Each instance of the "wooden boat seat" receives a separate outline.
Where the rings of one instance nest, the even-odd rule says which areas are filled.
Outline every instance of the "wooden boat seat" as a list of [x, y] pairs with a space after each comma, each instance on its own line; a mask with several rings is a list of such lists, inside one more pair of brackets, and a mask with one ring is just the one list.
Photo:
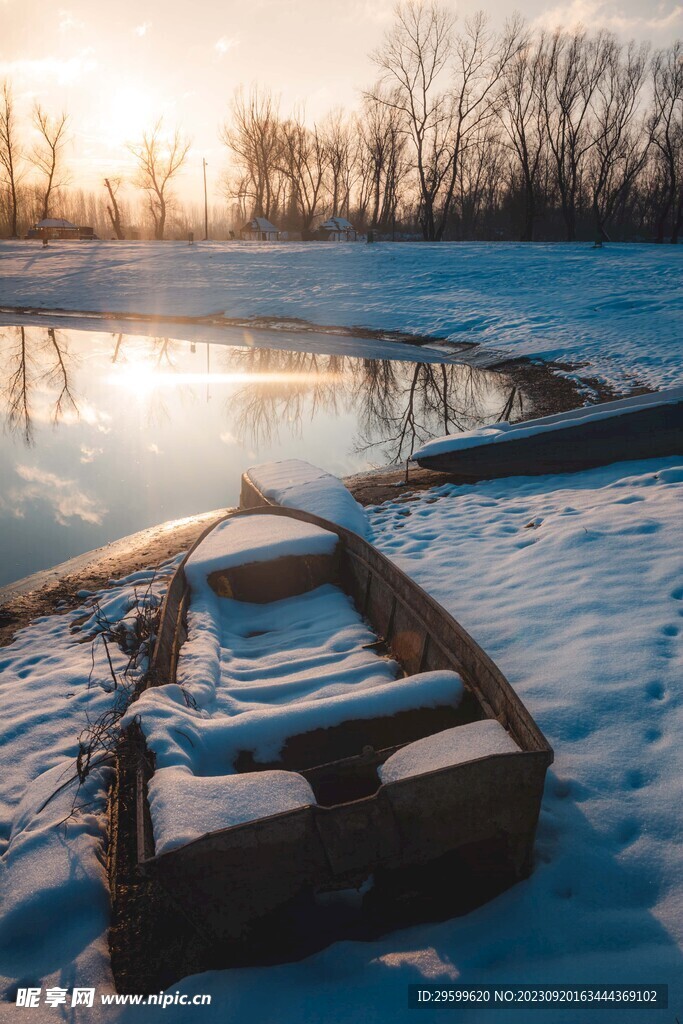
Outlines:
[[270, 771], [250, 774], [206, 777], [196, 776], [185, 768], [165, 768], [156, 772], [150, 780], [148, 791], [149, 804], [154, 823], [155, 854], [162, 854], [215, 831], [242, 825], [311, 805], [316, 802], [313, 791], [307, 781], [299, 774], [285, 771]]
[[192, 550], [183, 568], [192, 592], [202, 592], [208, 587], [219, 596], [254, 603], [268, 603], [307, 591], [328, 582], [335, 582], [339, 575], [340, 546], [335, 532], [294, 519], [287, 520], [274, 515], [260, 517], [255, 524], [247, 522], [242, 516], [223, 521]]
[[379, 769], [379, 775], [383, 783], [389, 783], [452, 767], [490, 755], [519, 752], [519, 747], [498, 721], [488, 719], [445, 730], [406, 745], [387, 759]]
[[267, 604], [305, 593], [328, 583], [339, 584], [339, 553], [330, 554], [284, 556], [268, 562], [255, 562], [212, 571], [207, 578], [208, 584], [217, 596], [250, 603]]

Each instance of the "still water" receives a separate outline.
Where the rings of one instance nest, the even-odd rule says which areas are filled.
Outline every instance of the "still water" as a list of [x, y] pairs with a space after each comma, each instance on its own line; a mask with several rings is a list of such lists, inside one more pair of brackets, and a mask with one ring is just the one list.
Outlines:
[[297, 456], [340, 476], [393, 462], [402, 463], [423, 439], [469, 428], [498, 417], [509, 399], [513, 383], [503, 375], [458, 364], [433, 361], [437, 356], [401, 346], [402, 359], [393, 358], [392, 346], [362, 339], [303, 336], [298, 351], [296, 337], [269, 347], [249, 333], [234, 332], [222, 343], [34, 326], [0, 327], [0, 413], [5, 427], [0, 438], [0, 585], [162, 521], [237, 503], [242, 472], [252, 464]]

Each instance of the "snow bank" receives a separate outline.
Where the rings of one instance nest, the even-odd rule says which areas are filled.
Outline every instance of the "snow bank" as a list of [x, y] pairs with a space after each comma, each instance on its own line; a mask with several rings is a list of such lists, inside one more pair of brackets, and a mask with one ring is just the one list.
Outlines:
[[157, 768], [185, 767], [196, 775], [219, 776], [233, 773], [235, 761], [241, 752], [251, 752], [257, 762], [269, 763], [277, 760], [288, 739], [317, 729], [331, 728], [346, 722], [394, 715], [401, 712], [446, 705], [457, 706], [462, 698], [463, 685], [458, 675], [447, 671], [433, 671], [350, 691], [336, 696], [308, 700], [293, 704], [274, 705], [232, 715], [218, 714], [211, 716], [206, 710], [189, 707], [180, 686], [163, 686], [145, 691], [128, 712], [124, 724], [139, 721], [149, 747], [155, 755]]
[[431, 440], [413, 453], [411, 460], [416, 462], [423, 458], [472, 448], [493, 443], [519, 440], [555, 430], [564, 427], [568, 428], [622, 415], [657, 406], [683, 403], [683, 386], [660, 392], [636, 396], [612, 402], [607, 402], [525, 422], [512, 424], [506, 421], [468, 431]]
[[247, 475], [266, 498], [279, 505], [306, 511], [331, 521], [364, 537], [368, 537], [368, 521], [364, 510], [338, 478], [302, 460], [292, 459], [279, 462], [266, 463], [249, 469]]
[[519, 748], [500, 723], [494, 720], [475, 722], [449, 729], [406, 745], [390, 757], [379, 769], [379, 777], [384, 784], [454, 766], [492, 755], [518, 752]]
[[282, 516], [255, 515], [233, 516], [216, 526], [192, 553], [185, 564], [185, 574], [191, 588], [199, 590], [206, 586], [207, 577], [214, 571], [257, 562], [270, 561], [287, 556], [318, 555], [332, 555], [339, 540], [335, 534], [315, 526]]
[[1, 863], [0, 960], [3, 970], [20, 977], [28, 969], [34, 978], [59, 972], [72, 961], [78, 961], [82, 971], [95, 968], [101, 972], [106, 950], [106, 932], [109, 920], [109, 899], [106, 869], [106, 800], [113, 769], [105, 767], [96, 768], [79, 791], [73, 760], [66, 760], [48, 770], [29, 785], [16, 811], [9, 845]]
[[214, 777], [196, 777], [185, 768], [163, 768], [156, 771], [150, 782], [148, 795], [157, 855], [186, 844], [206, 834], [314, 804], [315, 796], [307, 781], [298, 773], [283, 771], [267, 771], [248, 774]]
[[578, 365], [584, 379], [596, 376], [624, 391], [639, 383], [658, 389], [680, 383], [683, 357], [679, 340], [683, 332], [682, 247], [641, 244], [610, 244], [597, 251], [587, 244], [462, 243], [343, 245], [300, 243], [252, 245], [213, 242], [193, 245], [144, 242], [98, 242], [84, 246], [54, 242], [43, 252], [30, 242], [1, 242], [0, 304], [64, 309], [192, 316], [302, 318], [312, 323], [402, 331], [480, 345], [498, 352]]
[[[121, 699], [122, 689], [114, 690], [107, 656], [101, 639], [101, 618], [123, 631], [132, 629], [136, 603], [157, 607], [174, 566], [170, 564], [161, 570], [136, 573], [87, 598], [83, 605], [60, 614], [42, 617], [17, 633], [10, 645], [0, 649], [0, 908], [0, 1001], [14, 1002], [16, 985], [98, 985], [103, 992], [112, 990], [107, 937], [109, 922], [109, 895], [106, 869], [107, 793], [111, 769], [105, 765], [94, 768], [80, 791], [75, 780], [75, 761], [80, 733]], [[109, 654], [119, 680], [130, 658], [114, 643], [109, 643]], [[35, 1020], [43, 1020], [42, 1012], [35, 1010]], [[45, 1008], [47, 1018], [55, 1013]]]

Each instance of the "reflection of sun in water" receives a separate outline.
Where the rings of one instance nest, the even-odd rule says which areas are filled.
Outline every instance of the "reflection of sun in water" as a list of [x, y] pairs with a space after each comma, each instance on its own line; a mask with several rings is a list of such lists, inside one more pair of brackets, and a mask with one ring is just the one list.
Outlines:
[[117, 365], [108, 378], [108, 383], [121, 388], [139, 400], [144, 400], [159, 389], [198, 385], [246, 385], [250, 384], [269, 385], [275, 384], [305, 387], [311, 385], [342, 380], [342, 375], [333, 373], [287, 372], [252, 372], [248, 371], [218, 372], [192, 372], [161, 370], [149, 364], [138, 363]]

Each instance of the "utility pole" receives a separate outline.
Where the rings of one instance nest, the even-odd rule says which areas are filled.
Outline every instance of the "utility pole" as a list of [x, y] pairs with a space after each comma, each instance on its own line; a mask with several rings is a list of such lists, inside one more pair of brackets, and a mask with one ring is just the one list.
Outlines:
[[204, 193], [205, 218], [205, 230], [204, 241], [208, 241], [208, 205], [207, 190], [206, 169], [207, 163], [205, 157], [203, 160]]

